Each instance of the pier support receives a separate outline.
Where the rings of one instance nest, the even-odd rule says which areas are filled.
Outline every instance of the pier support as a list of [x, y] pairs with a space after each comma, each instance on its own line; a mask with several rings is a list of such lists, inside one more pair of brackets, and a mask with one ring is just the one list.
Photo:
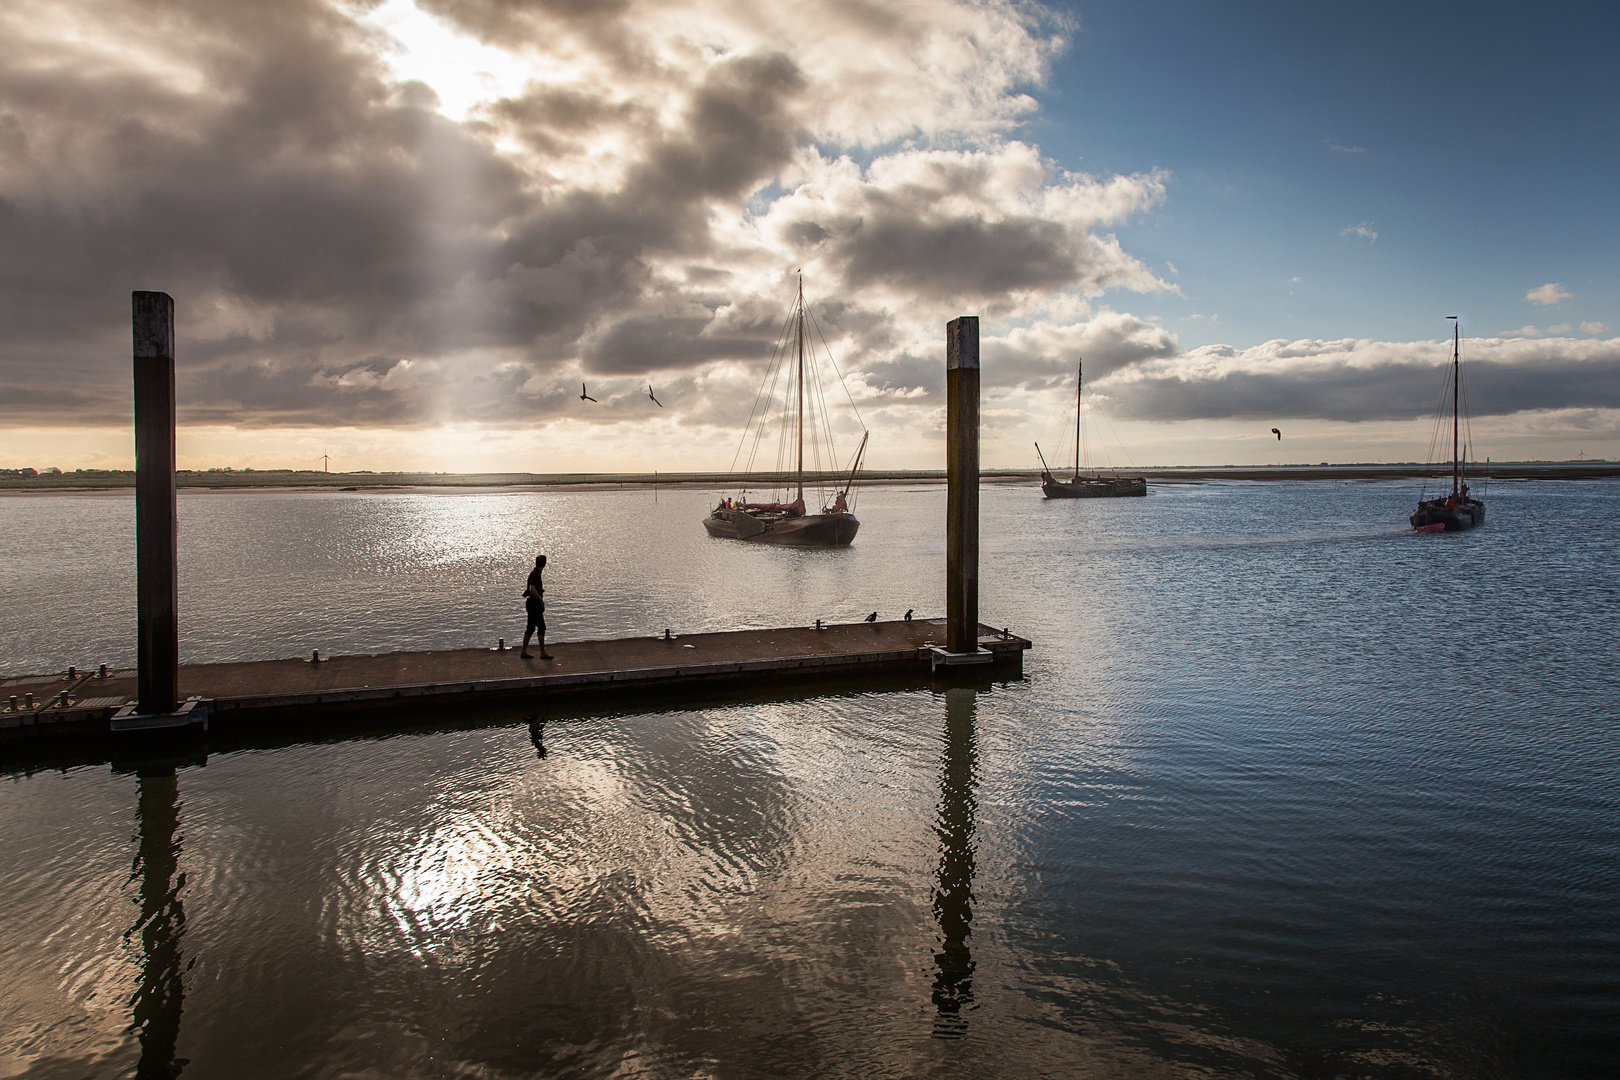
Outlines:
[[947, 406], [947, 651], [954, 654], [975, 653], [978, 648], [979, 468], [980, 408], [979, 319], [975, 316], [962, 316], [948, 323], [946, 368]]
[[175, 712], [179, 701], [179, 672], [177, 606], [177, 576], [176, 427], [173, 298], [162, 292], [136, 291], [132, 293], [132, 309], [136, 470], [138, 660], [136, 707], [141, 714], [167, 714]]

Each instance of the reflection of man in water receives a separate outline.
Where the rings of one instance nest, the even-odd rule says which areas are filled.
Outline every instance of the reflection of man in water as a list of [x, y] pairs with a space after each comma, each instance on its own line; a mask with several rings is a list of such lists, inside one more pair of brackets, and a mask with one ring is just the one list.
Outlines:
[[538, 632], [540, 653], [542, 659], [553, 659], [545, 650], [544, 643], [546, 628], [544, 617], [544, 590], [542, 580], [542, 572], [547, 562], [546, 556], [540, 554], [536, 559], [535, 565], [528, 577], [524, 596], [527, 614], [527, 622], [520, 657], [526, 659], [533, 659], [528, 650], [530, 635]]

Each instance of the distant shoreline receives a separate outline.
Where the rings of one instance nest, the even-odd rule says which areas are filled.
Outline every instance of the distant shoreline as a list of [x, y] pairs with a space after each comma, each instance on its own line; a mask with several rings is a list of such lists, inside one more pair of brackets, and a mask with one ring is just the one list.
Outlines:
[[[180, 471], [176, 478], [178, 488], [223, 491], [260, 490], [421, 492], [439, 490], [506, 492], [533, 489], [712, 488], [735, 489], [736, 479], [724, 473], [535, 474], [531, 473], [330, 473], [298, 470], [256, 470], [248, 471]], [[1219, 480], [1262, 482], [1339, 480], [1359, 481], [1450, 477], [1449, 464], [1437, 467], [1413, 463], [1378, 464], [1135, 468], [1118, 470], [1123, 475], [1138, 475], [1157, 483], [1190, 483]], [[30, 477], [0, 475], [0, 494], [25, 494], [117, 492], [134, 489], [134, 471], [97, 470]], [[1469, 478], [1504, 480], [1576, 480], [1620, 477], [1620, 462], [1507, 462], [1469, 465]], [[944, 470], [874, 470], [861, 473], [859, 484], [944, 483]], [[1037, 482], [1040, 470], [984, 469], [981, 476], [986, 483]], [[757, 489], [779, 486], [790, 478], [781, 474], [755, 474], [750, 485]], [[842, 481], [846, 474], [821, 474], [805, 477], [823, 486]]]

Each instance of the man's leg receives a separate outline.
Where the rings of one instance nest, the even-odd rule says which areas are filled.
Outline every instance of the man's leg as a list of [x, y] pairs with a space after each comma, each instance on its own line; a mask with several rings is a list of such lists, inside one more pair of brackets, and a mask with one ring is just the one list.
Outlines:
[[545, 635], [546, 629], [543, 619], [538, 625], [538, 642], [541, 659], [552, 659], [551, 655], [546, 652], [545, 645]]
[[[534, 623], [532, 621], [527, 624], [523, 640], [522, 649], [519, 656], [524, 659], [533, 659], [528, 650], [529, 640], [535, 629]], [[542, 634], [542, 653], [543, 651], [543, 636]]]

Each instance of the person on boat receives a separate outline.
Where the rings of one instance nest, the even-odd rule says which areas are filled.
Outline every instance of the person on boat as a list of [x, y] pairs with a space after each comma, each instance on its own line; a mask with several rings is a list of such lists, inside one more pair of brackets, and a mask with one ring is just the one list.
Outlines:
[[1460, 489], [1461, 495], [1463, 500], [1468, 500], [1469, 494], [1469, 485], [1463, 484]]
[[533, 659], [528, 650], [530, 637], [537, 632], [541, 659], [553, 659], [545, 650], [544, 641], [546, 630], [544, 615], [544, 592], [542, 573], [548, 558], [543, 554], [537, 556], [534, 567], [528, 576], [526, 588], [523, 594], [526, 608], [527, 622], [520, 656], [524, 659]]
[[831, 509], [833, 513], [841, 513], [849, 511], [843, 492], [838, 492], [836, 496]]
[[1448, 496], [1444, 503], [1444, 508], [1450, 511], [1456, 511], [1458, 504], [1456, 496]]

